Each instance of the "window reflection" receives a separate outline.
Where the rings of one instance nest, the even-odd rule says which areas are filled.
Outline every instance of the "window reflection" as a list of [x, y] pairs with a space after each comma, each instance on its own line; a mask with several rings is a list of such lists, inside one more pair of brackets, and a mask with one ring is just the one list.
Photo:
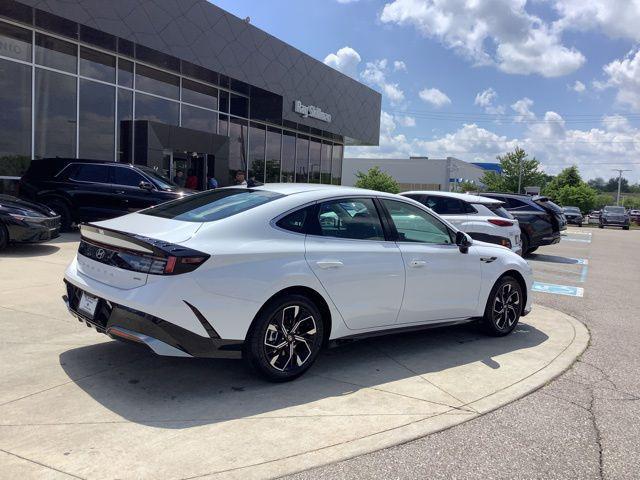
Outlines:
[[276, 130], [269, 127], [267, 131], [266, 150], [266, 165], [265, 163], [266, 175], [265, 182], [269, 183], [278, 182], [280, 181], [280, 164], [281, 142], [281, 135], [280, 130]]
[[56, 156], [65, 157], [75, 157], [76, 151], [76, 84], [77, 78], [48, 70], [36, 69], [35, 86], [35, 150], [34, 155], [39, 158]]
[[0, 59], [0, 176], [18, 176], [23, 174], [27, 167], [31, 154], [31, 67], [14, 62]]
[[182, 101], [203, 107], [213, 109], [218, 109], [218, 91], [216, 88], [186, 79], [183, 79], [182, 84]]
[[334, 185], [341, 185], [341, 179], [343, 156], [343, 146], [338, 144], [334, 144], [333, 147], [332, 163], [331, 170], [331, 176], [332, 178], [331, 183]]
[[115, 71], [116, 61], [115, 57], [101, 52], [84, 47], [81, 47], [80, 60], [80, 74], [84, 76], [111, 83], [115, 83]]
[[133, 75], [134, 67], [133, 62], [120, 58], [118, 60], [118, 85], [126, 87], [133, 88]]
[[115, 95], [115, 87], [102, 84], [81, 78], [80, 82], [79, 125], [79, 158], [110, 160], [114, 160], [114, 143]]
[[311, 139], [310, 143], [309, 152], [309, 183], [320, 183], [320, 174], [321, 152], [321, 143], [317, 140]]
[[234, 94], [230, 94], [230, 113], [233, 115], [242, 116], [240, 117], [248, 118], [249, 103], [248, 98]]
[[139, 93], [136, 93], [136, 120], [148, 120], [177, 126], [179, 123], [179, 103]]
[[320, 172], [321, 176], [320, 181], [324, 184], [331, 184], [331, 176], [332, 154], [332, 144], [323, 141], [322, 147], [322, 151]]
[[246, 154], [247, 144], [247, 129], [248, 131], [247, 121], [236, 118], [231, 118], [229, 128], [229, 167], [231, 179], [235, 178], [235, 173], [239, 170], [246, 172], [247, 168]]
[[165, 97], [175, 99], [179, 99], [179, 77], [168, 73], [139, 64], [136, 64], [136, 90], [140, 90]]
[[295, 182], [300, 183], [304, 183], [308, 182], [309, 153], [309, 142], [308, 137], [299, 135], [297, 139], [296, 152]]
[[32, 35], [31, 31], [12, 25], [0, 22], [0, 55], [25, 61], [31, 62], [32, 48]]
[[118, 140], [118, 157], [120, 162], [132, 163], [133, 159], [133, 92], [128, 90], [118, 89], [118, 103], [117, 107], [118, 115], [118, 126], [117, 130]]
[[295, 165], [296, 143], [296, 137], [294, 133], [284, 130], [282, 138], [282, 150], [281, 173], [281, 181], [287, 183], [291, 183], [295, 181]]
[[253, 180], [264, 184], [265, 172], [265, 148], [266, 130], [263, 125], [252, 123], [250, 128], [249, 151], [249, 166], [248, 181], [251, 182]]
[[36, 33], [36, 41], [35, 60], [37, 64], [73, 73], [77, 73], [77, 45], [70, 42], [68, 42], [52, 37], [38, 33]]
[[218, 113], [200, 108], [194, 107], [187, 105], [182, 105], [182, 121], [181, 123], [182, 127], [203, 131], [211, 133], [216, 133], [217, 129], [217, 119]]

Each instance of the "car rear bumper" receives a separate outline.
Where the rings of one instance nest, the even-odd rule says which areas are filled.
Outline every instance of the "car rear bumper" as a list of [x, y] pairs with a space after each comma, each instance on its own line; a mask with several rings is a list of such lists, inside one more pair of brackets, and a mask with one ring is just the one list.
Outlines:
[[537, 246], [551, 245], [559, 243], [561, 239], [561, 234], [558, 230], [558, 232], [554, 232], [553, 234], [542, 237], [538, 243]]
[[221, 339], [215, 330], [210, 329], [206, 338], [156, 316], [115, 303], [99, 297], [97, 308], [94, 317], [90, 318], [78, 310], [78, 306], [83, 290], [69, 281], [64, 279], [67, 292], [63, 299], [70, 313], [80, 321], [102, 333], [118, 340], [145, 345], [157, 354], [166, 356], [220, 358], [241, 358], [242, 354], [243, 341]]

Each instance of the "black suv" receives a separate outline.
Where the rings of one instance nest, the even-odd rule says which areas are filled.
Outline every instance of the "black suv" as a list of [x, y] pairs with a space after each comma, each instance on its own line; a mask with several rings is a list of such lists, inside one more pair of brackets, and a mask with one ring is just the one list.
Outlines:
[[498, 199], [505, 203], [504, 207], [518, 220], [520, 225], [523, 256], [532, 253], [540, 246], [560, 243], [561, 231], [566, 229], [566, 220], [561, 208], [546, 197], [499, 193], [481, 193], [482, 196]]
[[75, 223], [95, 221], [116, 217], [181, 197], [192, 192], [181, 188], [151, 168], [129, 164], [78, 159], [46, 158], [32, 161], [27, 171], [21, 179], [19, 185], [19, 193], [20, 197], [47, 205], [61, 216], [61, 228], [66, 231]]
[[599, 222], [599, 228], [603, 228], [606, 226], [617, 226], [621, 227], [625, 230], [629, 230], [630, 226], [630, 217], [625, 208], [620, 206], [605, 206], [600, 213]]

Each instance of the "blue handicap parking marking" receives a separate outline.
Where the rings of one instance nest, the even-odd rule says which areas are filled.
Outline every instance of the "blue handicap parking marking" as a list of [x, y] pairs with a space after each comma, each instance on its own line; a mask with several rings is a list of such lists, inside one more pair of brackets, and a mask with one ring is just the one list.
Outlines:
[[561, 295], [579, 297], [583, 297], [584, 293], [584, 289], [581, 287], [569, 286], [553, 284], [535, 281], [533, 285], [533, 291]]

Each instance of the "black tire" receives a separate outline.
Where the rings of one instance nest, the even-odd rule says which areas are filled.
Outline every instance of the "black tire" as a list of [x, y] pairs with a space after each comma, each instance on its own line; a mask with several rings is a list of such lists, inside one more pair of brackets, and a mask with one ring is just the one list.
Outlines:
[[527, 256], [530, 252], [530, 241], [528, 235], [524, 234], [521, 235], [521, 239], [522, 257], [523, 257]]
[[520, 284], [516, 279], [506, 274], [498, 280], [492, 289], [487, 302], [484, 315], [481, 322], [484, 331], [489, 335], [498, 337], [507, 335], [513, 331], [519, 321], [522, 311], [524, 298]]
[[63, 200], [57, 199], [50, 199], [44, 203], [55, 212], [60, 215], [61, 226], [60, 230], [64, 232], [70, 231], [73, 223], [73, 219], [69, 205]]
[[259, 314], [247, 335], [244, 351], [244, 358], [252, 368], [264, 378], [273, 382], [283, 382], [295, 379], [308, 370], [317, 358], [323, 344], [324, 322], [317, 306], [303, 295], [291, 294], [273, 299]]
[[7, 247], [9, 243], [9, 236], [8, 231], [5, 226], [1, 223], [0, 224], [0, 251], [1, 251]]
[[623, 230], [629, 230], [630, 227], [628, 226], [623, 226]]
[[531, 254], [535, 252], [539, 247], [532, 247], [534, 248], [530, 248], [528, 252], [528, 254]]
[[603, 225], [599, 225], [598, 228], [602, 229], [605, 227]]

